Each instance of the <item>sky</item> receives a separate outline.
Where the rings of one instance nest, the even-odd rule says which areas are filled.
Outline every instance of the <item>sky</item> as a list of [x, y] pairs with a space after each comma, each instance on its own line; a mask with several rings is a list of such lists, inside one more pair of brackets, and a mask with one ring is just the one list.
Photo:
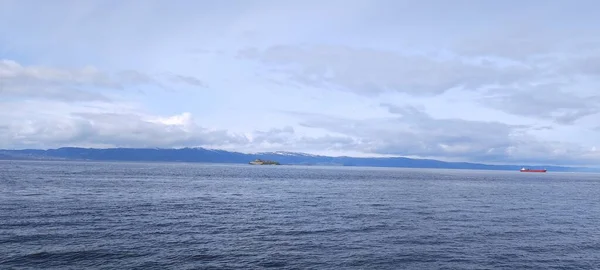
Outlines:
[[597, 165], [600, 159], [600, 32], [599, 1], [571, 1], [387, 0], [308, 0], [304, 1], [248, 0], [217, 1], [197, 0], [106, 0], [68, 1], [0, 0], [0, 149], [78, 147], [156, 147], [163, 148], [204, 147], [244, 152], [289, 151], [338, 156], [399, 156], [458, 161], [511, 164], [530, 163], [570, 165]]

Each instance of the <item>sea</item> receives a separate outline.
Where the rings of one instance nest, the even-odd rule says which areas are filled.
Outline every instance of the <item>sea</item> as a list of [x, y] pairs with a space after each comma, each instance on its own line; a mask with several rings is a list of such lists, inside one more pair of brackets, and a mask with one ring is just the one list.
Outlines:
[[0, 269], [600, 269], [600, 174], [570, 173], [521, 173], [517, 171], [492, 171], [348, 167], [226, 165], [222, 164], [31, 161], [0, 161]]

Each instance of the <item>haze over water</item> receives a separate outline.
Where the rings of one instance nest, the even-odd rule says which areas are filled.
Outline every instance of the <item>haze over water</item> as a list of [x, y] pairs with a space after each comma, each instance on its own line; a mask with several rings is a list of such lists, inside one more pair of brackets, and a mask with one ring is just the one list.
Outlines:
[[371, 168], [223, 165], [194, 164], [0, 161], [0, 269], [255, 269], [268, 268], [291, 269], [600, 269], [600, 174], [554, 173], [541, 174], [512, 172]]

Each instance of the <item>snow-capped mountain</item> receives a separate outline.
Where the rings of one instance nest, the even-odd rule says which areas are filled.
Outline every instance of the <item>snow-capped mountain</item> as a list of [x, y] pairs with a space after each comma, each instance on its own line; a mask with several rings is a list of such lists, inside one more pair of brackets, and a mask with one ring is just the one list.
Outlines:
[[305, 153], [299, 152], [294, 152], [280, 151], [277, 151], [273, 152], [259, 152], [254, 154], [261, 155], [274, 155], [289, 156], [293, 156], [312, 157], [322, 157], [322, 156]]

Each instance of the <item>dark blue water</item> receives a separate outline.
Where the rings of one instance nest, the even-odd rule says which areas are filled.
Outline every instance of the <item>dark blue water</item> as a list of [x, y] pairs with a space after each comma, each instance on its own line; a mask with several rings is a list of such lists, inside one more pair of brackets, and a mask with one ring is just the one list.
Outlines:
[[600, 269], [600, 174], [537, 173], [369, 168], [332, 168], [269, 166], [123, 163], [28, 162], [2, 161], [0, 165], [0, 269], [256, 269], [267, 268], [290, 269]]

